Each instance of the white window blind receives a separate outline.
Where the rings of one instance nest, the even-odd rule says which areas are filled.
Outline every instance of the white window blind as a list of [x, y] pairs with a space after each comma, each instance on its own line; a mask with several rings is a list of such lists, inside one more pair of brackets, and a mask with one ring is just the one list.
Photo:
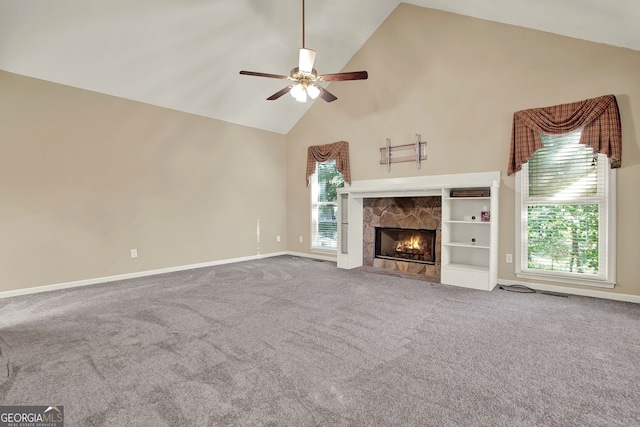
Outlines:
[[592, 148], [579, 143], [580, 137], [580, 130], [566, 135], [560, 136], [541, 135], [544, 147], [536, 152], [534, 156], [528, 163], [528, 196], [531, 201], [576, 200], [584, 200], [590, 197], [600, 197], [604, 195], [604, 179], [599, 179], [598, 170], [598, 155], [594, 153]]

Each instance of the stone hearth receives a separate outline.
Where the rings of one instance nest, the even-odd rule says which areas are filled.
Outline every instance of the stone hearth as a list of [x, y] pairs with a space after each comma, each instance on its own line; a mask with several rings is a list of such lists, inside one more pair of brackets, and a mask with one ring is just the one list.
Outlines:
[[[441, 196], [427, 196], [425, 197], [399, 197], [365, 198], [363, 202], [363, 266], [373, 267], [410, 273], [423, 276], [433, 281], [440, 281], [441, 225], [442, 216], [441, 207]], [[404, 261], [375, 258], [375, 227], [383, 227], [420, 230], [418, 229], [436, 230], [435, 255], [435, 265], [430, 265]]]

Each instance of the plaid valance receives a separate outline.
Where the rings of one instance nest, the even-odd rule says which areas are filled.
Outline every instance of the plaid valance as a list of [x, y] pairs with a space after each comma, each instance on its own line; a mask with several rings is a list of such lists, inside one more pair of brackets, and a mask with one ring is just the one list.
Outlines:
[[621, 125], [619, 112], [615, 95], [607, 95], [601, 97], [589, 99], [583, 101], [541, 108], [524, 110], [514, 113], [510, 154], [508, 170], [509, 175], [521, 170], [521, 166], [531, 158], [537, 150], [543, 147], [540, 134], [557, 135], [566, 134], [582, 128], [580, 143], [592, 147], [595, 152], [607, 155], [610, 159], [612, 168], [617, 168], [621, 166]]
[[340, 141], [335, 143], [313, 146], [308, 147], [308, 152], [306, 172], [306, 185], [309, 186], [309, 178], [316, 170], [316, 162], [323, 162], [335, 159], [336, 163], [336, 169], [342, 174], [344, 182], [351, 183], [350, 171], [349, 150], [348, 142], [344, 141]]

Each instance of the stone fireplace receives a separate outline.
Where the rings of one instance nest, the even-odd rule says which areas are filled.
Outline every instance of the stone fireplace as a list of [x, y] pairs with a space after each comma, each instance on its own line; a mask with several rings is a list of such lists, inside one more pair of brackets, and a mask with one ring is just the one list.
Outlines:
[[422, 275], [433, 281], [440, 281], [440, 248], [441, 196], [428, 196], [424, 197], [397, 197], [363, 198], [363, 254], [362, 265]]

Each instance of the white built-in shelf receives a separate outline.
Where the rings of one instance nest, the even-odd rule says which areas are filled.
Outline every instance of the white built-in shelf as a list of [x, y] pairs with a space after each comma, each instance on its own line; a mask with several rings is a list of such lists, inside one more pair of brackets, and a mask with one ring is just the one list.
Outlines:
[[[486, 181], [479, 181], [471, 185], [456, 187], [443, 187], [442, 192], [442, 228], [441, 279], [442, 283], [478, 289], [491, 290], [497, 283], [498, 203], [499, 179], [500, 173], [492, 173], [493, 179]], [[488, 210], [490, 214], [490, 221], [481, 221], [483, 210]], [[458, 194], [463, 193], [466, 189], [471, 190], [459, 197], [450, 197], [454, 191]], [[482, 196], [474, 197], [472, 193], [479, 193], [481, 189]], [[470, 242], [475, 238], [475, 243]], [[474, 215], [475, 219], [471, 220]]]
[[443, 243], [444, 246], [457, 247], [464, 247], [476, 249], [490, 249], [490, 246], [474, 244], [465, 242], [446, 242], [448, 243]]
[[461, 264], [451, 263], [446, 265], [447, 268], [455, 269], [460, 270], [467, 271], [471, 271], [487, 273], [489, 272], [489, 267], [487, 266], [474, 265], [466, 264]]
[[490, 225], [490, 222], [488, 221], [479, 221], [459, 220], [445, 220], [444, 223], [448, 223], [465, 224], [479, 224]]
[[471, 200], [476, 201], [481, 200], [490, 201], [491, 199], [491, 197], [443, 197], [443, 200], [453, 200], [457, 201], [462, 200]]

